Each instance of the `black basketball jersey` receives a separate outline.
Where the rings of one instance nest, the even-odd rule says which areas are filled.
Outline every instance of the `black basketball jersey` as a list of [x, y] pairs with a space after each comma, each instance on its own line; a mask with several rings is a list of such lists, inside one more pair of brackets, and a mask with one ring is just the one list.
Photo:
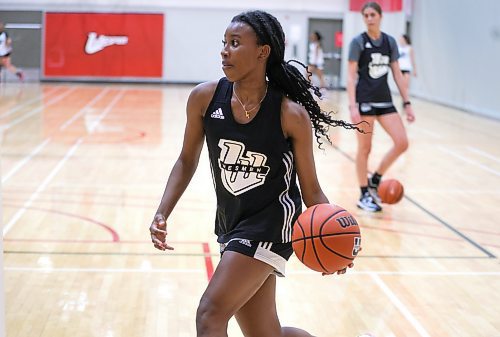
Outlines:
[[223, 77], [219, 82], [213, 98], [207, 109], [203, 121], [217, 200], [217, 207], [215, 223], [215, 233], [218, 237], [218, 242], [223, 243], [236, 238], [270, 242], [291, 242], [292, 226], [301, 211], [301, 197], [297, 184], [294, 160], [290, 142], [284, 137], [281, 125], [281, 111], [282, 93], [269, 85], [267, 93], [256, 116], [247, 124], [236, 123], [231, 108], [231, 100], [234, 84]]
[[360, 103], [379, 102], [393, 102], [387, 81], [387, 77], [390, 66], [391, 50], [388, 35], [382, 32], [382, 43], [377, 47], [372, 41], [366, 32], [362, 34], [363, 42], [363, 47], [358, 63], [358, 82], [356, 88], [356, 101]]

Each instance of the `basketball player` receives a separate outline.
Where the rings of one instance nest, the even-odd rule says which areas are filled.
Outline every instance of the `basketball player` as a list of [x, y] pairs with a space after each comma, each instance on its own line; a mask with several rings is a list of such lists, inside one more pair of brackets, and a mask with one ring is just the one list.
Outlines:
[[322, 37], [319, 32], [316, 31], [311, 34], [310, 39], [309, 49], [308, 56], [308, 71], [314, 74], [319, 77], [320, 83], [320, 87], [325, 89], [326, 84], [323, 72], [324, 62], [324, 58], [323, 49], [321, 43]]
[[398, 62], [405, 81], [404, 84], [407, 91], [409, 90], [411, 75], [416, 77], [417, 75], [415, 63], [415, 59], [413, 47], [412, 48], [410, 37], [404, 33], [400, 38], [398, 48], [399, 53], [399, 57]]
[[22, 81], [24, 76], [22, 72], [15, 67], [11, 62], [10, 57], [12, 50], [12, 42], [7, 32], [4, 30], [5, 26], [3, 22], [0, 22], [0, 68], [3, 66], [9, 71], [13, 73]]
[[[313, 156], [311, 122], [315, 129], [316, 140], [320, 141], [320, 136], [327, 136], [327, 125], [354, 128], [351, 124], [334, 120], [320, 109], [309, 90], [313, 89], [318, 94], [320, 89], [311, 86], [298, 69], [284, 61], [285, 38], [281, 25], [274, 16], [262, 11], [250, 11], [234, 17], [225, 32], [221, 53], [223, 70], [226, 76], [217, 82], [202, 83], [193, 89], [187, 102], [187, 122], [182, 150], [169, 178], [157, 212], [150, 227], [152, 242], [158, 250], [174, 249], [166, 241], [167, 219], [196, 171], [205, 136], [207, 144], [217, 198], [215, 230], [221, 250], [221, 259], [200, 301], [196, 318], [197, 337], [226, 337], [229, 318], [235, 316], [244, 336], [273, 337], [304, 337], [312, 335], [300, 329], [281, 326], [277, 315], [275, 298], [276, 276], [284, 276], [286, 262], [292, 253], [291, 236], [292, 225], [301, 212], [301, 200], [308, 206], [329, 202], [318, 183]], [[296, 180], [296, 174], [300, 183], [300, 192]], [[338, 274], [346, 273], [344, 268]]]
[[[380, 30], [382, 15], [381, 7], [375, 2], [368, 2], [363, 7], [361, 12], [368, 30], [354, 38], [350, 44], [348, 68], [347, 89], [349, 101], [349, 109], [353, 123], [368, 122], [367, 133], [357, 133], [358, 145], [356, 159], [356, 166], [358, 181], [360, 185], [361, 193], [357, 206], [364, 210], [372, 212], [381, 211], [380, 200], [378, 196], [377, 189], [383, 175], [394, 162], [408, 147], [407, 134], [401, 119], [393, 103], [387, 80], [389, 69], [391, 69], [393, 76], [403, 100], [403, 104], [407, 120], [412, 123], [415, 118], [401, 72], [398, 63], [398, 51], [395, 39]], [[389, 135], [393, 142], [392, 148], [387, 152], [378, 166], [374, 174], [368, 177], [368, 158], [372, 147], [373, 126], [375, 121], [379, 122], [382, 127]]]

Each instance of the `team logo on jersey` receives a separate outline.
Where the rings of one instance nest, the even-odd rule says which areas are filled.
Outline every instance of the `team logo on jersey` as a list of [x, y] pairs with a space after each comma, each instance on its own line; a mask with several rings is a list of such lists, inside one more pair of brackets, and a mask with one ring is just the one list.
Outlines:
[[103, 35], [97, 36], [97, 32], [89, 32], [85, 47], [85, 52], [88, 54], [94, 54], [102, 50], [107, 47], [114, 45], [126, 45], [128, 42], [128, 36], [109, 36]]
[[264, 184], [266, 177], [269, 172], [270, 168], [266, 166], [267, 156], [263, 154], [245, 150], [245, 146], [243, 143], [231, 140], [221, 139], [218, 144], [221, 150], [219, 157], [219, 166], [221, 170], [221, 179], [227, 191], [236, 196], [241, 194], [256, 187]]
[[383, 55], [380, 53], [372, 53], [371, 56], [372, 59], [368, 66], [369, 68], [369, 74], [371, 78], [376, 79], [377, 79], [387, 74], [389, 69], [389, 56]]

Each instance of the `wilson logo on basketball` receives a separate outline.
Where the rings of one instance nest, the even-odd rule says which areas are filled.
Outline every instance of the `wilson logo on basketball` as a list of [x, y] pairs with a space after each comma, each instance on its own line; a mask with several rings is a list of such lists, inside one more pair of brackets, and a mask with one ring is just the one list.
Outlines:
[[246, 149], [244, 143], [223, 139], [221, 139], [218, 144], [221, 149], [219, 157], [219, 166], [221, 170], [221, 179], [226, 190], [236, 196], [263, 184], [270, 169], [266, 164], [267, 158], [264, 154], [244, 150]]
[[353, 216], [343, 216], [345, 217], [340, 217], [336, 219], [336, 220], [342, 228], [346, 228], [352, 226], [358, 226], [357, 222], [356, 221]]

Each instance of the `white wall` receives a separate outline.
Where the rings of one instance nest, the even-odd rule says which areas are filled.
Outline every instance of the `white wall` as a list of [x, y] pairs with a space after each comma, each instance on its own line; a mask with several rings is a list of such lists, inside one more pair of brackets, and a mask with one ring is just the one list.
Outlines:
[[1, 3], [6, 7], [14, 7], [17, 9], [23, 9], [35, 7], [42, 9], [50, 8], [52, 10], [59, 8], [70, 7], [88, 11], [90, 9], [106, 8], [110, 9], [121, 10], [133, 8], [141, 8], [145, 10], [163, 8], [190, 8], [202, 11], [207, 8], [227, 9], [231, 8], [241, 10], [250, 8], [267, 10], [272, 11], [276, 10], [329, 12], [334, 11], [339, 12], [343, 12], [347, 10], [349, 6], [349, 0], [271, 0], [254, 0], [250, 1], [244, 0], [219, 0], [215, 1], [199, 0], [105, 0], [43, 0], [43, 2], [39, 0], [6, 0]]
[[[200, 11], [189, 8], [172, 8], [165, 11], [166, 28], [165, 33], [165, 80], [175, 82], [198, 82], [215, 79], [222, 77], [220, 50], [221, 52], [224, 32], [233, 17], [242, 11], [250, 8], [234, 8], [224, 9], [206, 8]], [[288, 45], [284, 55], [286, 59], [294, 58], [292, 54], [292, 47], [295, 42], [290, 39], [293, 35], [298, 35], [296, 59], [306, 64], [307, 59], [308, 27], [308, 18], [342, 18], [342, 12], [321, 12], [275, 9], [270, 11], [280, 22], [286, 35]]]
[[[131, 12], [157, 12], [165, 14], [164, 55], [163, 81], [185, 83], [199, 82], [216, 79], [223, 76], [220, 63], [221, 42], [224, 32], [232, 17], [243, 11], [251, 9], [260, 9], [267, 10], [277, 17], [282, 25], [286, 35], [291, 36], [291, 29], [298, 33], [302, 44], [297, 45], [297, 59], [305, 64], [308, 39], [308, 18], [332, 18], [341, 19], [344, 12], [348, 11], [349, 0], [311, 0], [307, 1], [299, 0], [255, 0], [251, 2], [240, 0], [222, 0], [218, 1], [192, 0], [181, 1], [147, 0], [143, 1], [103, 0], [84, 1], [70, 0], [44, 0], [43, 5], [37, 0], [12, 1], [0, 3], [0, 9], [56, 11]], [[286, 50], [286, 58], [292, 58], [291, 48]]]
[[413, 43], [418, 71], [418, 77], [413, 80], [411, 91], [415, 95], [473, 112], [493, 117], [500, 118], [500, 7], [500, 0], [479, 0], [475, 1], [461, 0], [415, 0], [413, 14]]

